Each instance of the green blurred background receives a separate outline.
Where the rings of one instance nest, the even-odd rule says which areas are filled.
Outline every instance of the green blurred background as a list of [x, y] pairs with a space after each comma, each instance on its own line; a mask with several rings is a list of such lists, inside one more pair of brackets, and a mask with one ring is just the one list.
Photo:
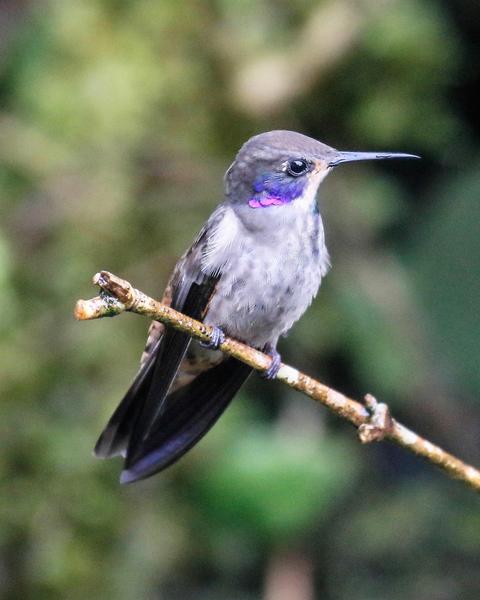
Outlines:
[[91, 452], [96, 437], [136, 371], [148, 323], [137, 315], [80, 324], [71, 317], [75, 299], [95, 295], [89, 278], [102, 267], [124, 276], [152, 295], [160, 295], [173, 265], [222, 196], [222, 176], [240, 145], [252, 134], [276, 128], [296, 129], [342, 149], [407, 151], [422, 154], [424, 161], [345, 166], [324, 184], [320, 200], [333, 266], [316, 302], [280, 348], [285, 360], [356, 398], [369, 391], [389, 403], [400, 420], [469, 461], [479, 465], [480, 393], [480, 191], [479, 62], [480, 6], [476, 0], [173, 1], [151, 0], [0, 0], [0, 481], [0, 597], [7, 599], [41, 599], [347, 600], [466, 600], [480, 598], [480, 512], [475, 494], [402, 450], [386, 444], [361, 447], [351, 427], [286, 387], [254, 377], [211, 433], [182, 461], [161, 475], [130, 487], [119, 487], [120, 461], [94, 461]]

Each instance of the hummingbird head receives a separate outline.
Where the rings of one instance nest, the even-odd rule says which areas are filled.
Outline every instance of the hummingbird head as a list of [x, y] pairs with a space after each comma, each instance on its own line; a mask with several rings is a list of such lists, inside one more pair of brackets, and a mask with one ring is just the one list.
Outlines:
[[286, 205], [305, 204], [311, 205], [314, 201], [316, 192], [321, 182], [332, 169], [342, 163], [361, 160], [374, 160], [400, 158], [420, 158], [414, 155], [399, 153], [363, 152], [347, 152], [339, 151], [309, 137], [295, 132], [278, 130], [260, 134], [251, 138], [243, 145], [225, 176], [226, 196], [235, 204], [255, 209], [268, 208], [272, 211]]

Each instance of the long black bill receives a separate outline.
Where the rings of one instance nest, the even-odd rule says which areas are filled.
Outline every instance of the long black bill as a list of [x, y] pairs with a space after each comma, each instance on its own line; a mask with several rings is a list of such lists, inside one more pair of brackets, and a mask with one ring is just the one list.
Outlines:
[[367, 152], [338, 152], [335, 158], [329, 162], [329, 167], [335, 167], [340, 164], [349, 162], [358, 161], [379, 160], [402, 159], [420, 159], [421, 157], [416, 155], [404, 153]]

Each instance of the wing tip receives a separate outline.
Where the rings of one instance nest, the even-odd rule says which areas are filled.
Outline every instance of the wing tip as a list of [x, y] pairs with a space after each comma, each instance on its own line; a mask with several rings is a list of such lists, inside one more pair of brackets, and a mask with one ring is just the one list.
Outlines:
[[133, 483], [137, 481], [142, 478], [140, 477], [138, 473], [135, 473], [134, 470], [130, 469], [124, 469], [121, 473], [120, 478], [119, 480], [121, 485], [125, 485]]
[[132, 463], [129, 464], [127, 456], [125, 464], [120, 476], [120, 482], [122, 485], [136, 482], [147, 478], [159, 472], [171, 463], [171, 461], [160, 461], [157, 456], [157, 452], [151, 452], [139, 458]]
[[103, 433], [96, 443], [93, 450], [93, 454], [95, 458], [101, 459], [105, 459], [110, 457], [109, 446], [106, 442]]
[[116, 440], [116, 432], [111, 430], [107, 427], [102, 433], [98, 439], [93, 450], [93, 455], [99, 459], [106, 459], [121, 455], [124, 450], [125, 443], [122, 444], [119, 440]]

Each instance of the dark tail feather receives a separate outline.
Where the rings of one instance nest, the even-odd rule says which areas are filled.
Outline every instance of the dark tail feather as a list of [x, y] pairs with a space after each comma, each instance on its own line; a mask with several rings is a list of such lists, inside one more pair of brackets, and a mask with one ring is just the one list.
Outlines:
[[125, 451], [129, 441], [132, 428], [138, 417], [147, 397], [151, 384], [153, 375], [156, 352], [153, 352], [150, 360], [145, 365], [135, 379], [108, 422], [100, 436], [94, 448], [94, 455], [99, 458], [110, 458], [119, 455]]
[[135, 414], [136, 418], [132, 426], [127, 448], [127, 455], [133, 458], [137, 456], [144, 440], [148, 438], [150, 430], [155, 427], [156, 422], [160, 420], [165, 407], [168, 391], [176, 375], [182, 360], [186, 353], [191, 340], [189, 335], [170, 328], [166, 333], [159, 348], [153, 365], [148, 387], [145, 393], [137, 399], [139, 407]]
[[201, 374], [191, 383], [169, 396], [168, 407], [159, 419], [156, 428], [152, 430], [133, 460], [127, 459], [121, 477], [121, 483], [130, 483], [150, 476], [162, 470], [180, 458], [206, 434], [223, 412], [233, 397], [252, 371], [251, 367], [232, 358], [228, 358], [220, 364]]
[[137, 449], [150, 425], [156, 420], [156, 415], [160, 412], [167, 393], [190, 342], [190, 336], [171, 330], [162, 339], [148, 361], [139, 373], [107, 424], [96, 444], [94, 450], [95, 456], [99, 458], [109, 458], [124, 453], [127, 448], [130, 455]]
[[[130, 388], [115, 411], [97, 442], [94, 451], [95, 455], [101, 458], [105, 458], [125, 453], [134, 460], [141, 450], [144, 441], [150, 437], [150, 431], [155, 429], [157, 421], [161, 420], [161, 414], [164, 409], [168, 391], [191, 341], [189, 335], [169, 328], [160, 338], [152, 349], [147, 349], [149, 357], [147, 361], [142, 367]], [[201, 318], [218, 281], [220, 275], [212, 276], [202, 276], [201, 281], [187, 283], [177, 288], [171, 306], [197, 319]]]

